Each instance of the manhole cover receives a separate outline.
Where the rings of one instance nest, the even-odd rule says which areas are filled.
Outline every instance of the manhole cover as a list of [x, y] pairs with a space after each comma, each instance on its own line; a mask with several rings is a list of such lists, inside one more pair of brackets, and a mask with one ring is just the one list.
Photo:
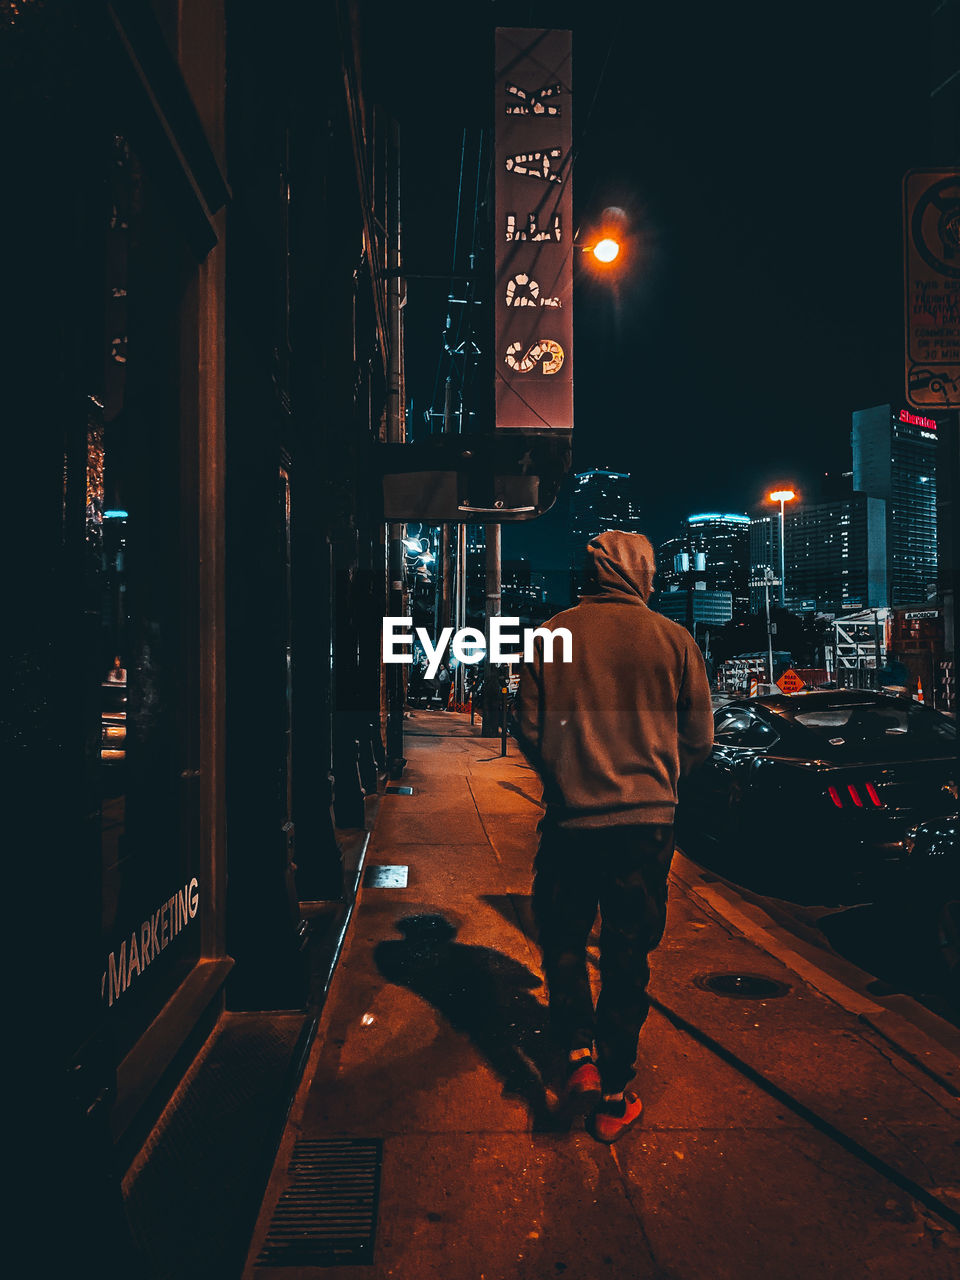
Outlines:
[[694, 981], [697, 986], [714, 994], [728, 997], [756, 999], [766, 999], [784, 996], [791, 989], [788, 985], [765, 976], [745, 973], [715, 973], [698, 976]]

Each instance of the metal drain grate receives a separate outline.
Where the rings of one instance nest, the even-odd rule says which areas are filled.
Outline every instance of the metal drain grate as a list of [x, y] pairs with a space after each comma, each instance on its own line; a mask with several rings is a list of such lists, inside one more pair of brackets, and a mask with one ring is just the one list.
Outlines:
[[385, 793], [389, 795], [414, 795], [414, 788], [409, 786], [387, 786], [385, 789]]
[[400, 865], [369, 864], [365, 870], [363, 884], [365, 888], [405, 888], [408, 884], [408, 865]]
[[288, 1169], [290, 1180], [275, 1209], [257, 1266], [309, 1266], [360, 1265], [373, 1263], [382, 1154], [382, 1140], [346, 1139], [303, 1140], [296, 1143]]

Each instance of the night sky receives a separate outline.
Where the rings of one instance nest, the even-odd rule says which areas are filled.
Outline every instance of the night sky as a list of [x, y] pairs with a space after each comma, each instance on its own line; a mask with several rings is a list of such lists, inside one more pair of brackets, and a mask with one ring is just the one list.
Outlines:
[[[457, 270], [464, 270], [475, 191], [490, 191], [490, 164], [477, 166], [478, 131], [491, 123], [494, 25], [571, 26], [574, 32], [575, 135], [574, 203], [582, 238], [608, 205], [626, 210], [630, 235], [624, 268], [599, 280], [579, 255], [575, 288], [575, 470], [596, 466], [633, 472], [643, 521], [655, 542], [672, 535], [683, 516], [699, 510], [754, 511], [771, 484], [785, 481], [814, 498], [822, 473], [849, 470], [850, 412], [903, 395], [901, 180], [906, 169], [950, 161], [929, 147], [929, 43], [926, 0], [773, 6], [749, 3], [726, 6], [696, 1], [671, 6], [486, 4], [390, 6], [376, 23], [376, 44], [388, 53], [376, 73], [403, 129], [405, 262], [412, 273], [451, 270], [462, 131], [468, 137]], [[407, 306], [408, 390], [416, 433], [433, 395], [447, 306], [445, 285], [411, 279]], [[505, 534], [505, 555], [526, 554], [544, 568], [564, 565], [563, 510]], [[477, 342], [490, 349], [489, 281], [480, 280]]]

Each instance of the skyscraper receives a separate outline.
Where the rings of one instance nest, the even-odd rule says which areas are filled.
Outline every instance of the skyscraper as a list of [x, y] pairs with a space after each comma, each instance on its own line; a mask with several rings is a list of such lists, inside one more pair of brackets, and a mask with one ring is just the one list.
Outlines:
[[886, 537], [883, 552], [877, 543], [870, 548], [870, 575], [875, 581], [885, 574], [888, 587], [888, 603], [893, 606], [924, 603], [937, 578], [936, 499], [936, 463], [937, 421], [906, 410], [892, 411], [890, 405], [882, 405], [854, 412], [851, 439], [853, 455], [853, 490], [886, 502]]
[[699, 639], [696, 625], [718, 626], [745, 616], [749, 607], [749, 516], [736, 514], [707, 513], [689, 516], [679, 536], [660, 545], [657, 554], [656, 590], [650, 607], [684, 624]]
[[775, 578], [779, 578], [780, 568], [780, 525], [778, 516], [766, 515], [750, 519], [749, 532], [749, 600], [751, 613], [761, 612], [765, 607], [764, 575], [767, 569], [771, 570]]
[[885, 562], [886, 506], [883, 500], [856, 493], [836, 501], [801, 505], [787, 513], [785, 523], [786, 597], [788, 607], [795, 609], [811, 608], [831, 613], [885, 606], [885, 578], [875, 570]]
[[618, 529], [630, 532], [639, 532], [635, 506], [632, 500], [632, 492], [629, 473], [595, 469], [574, 475], [575, 485], [571, 496], [570, 549], [572, 566], [579, 569], [586, 544], [591, 538], [608, 529]]
[[706, 589], [731, 593], [733, 620], [742, 619], [749, 611], [750, 541], [750, 518], [744, 514], [705, 513], [687, 517], [685, 536], [688, 552], [693, 557], [702, 554], [705, 558], [705, 575]]
[[628, 532], [641, 532], [633, 499], [630, 474], [598, 469], [575, 474], [570, 504], [570, 530], [568, 552], [571, 569], [570, 580], [571, 598], [576, 599], [586, 587], [585, 548], [589, 540], [605, 530], [616, 529]]
[[691, 559], [686, 536], [680, 536], [660, 544], [656, 551], [656, 565], [655, 588], [658, 592], [675, 590], [687, 586], [692, 571], [701, 570], [701, 578], [705, 573], [705, 565], [702, 555], [699, 561]]

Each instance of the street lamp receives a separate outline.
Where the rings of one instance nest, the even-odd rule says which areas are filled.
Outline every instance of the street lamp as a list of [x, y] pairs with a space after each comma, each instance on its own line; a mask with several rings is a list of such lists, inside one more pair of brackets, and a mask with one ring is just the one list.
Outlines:
[[785, 548], [784, 525], [784, 511], [785, 503], [796, 498], [796, 493], [791, 489], [782, 489], [771, 492], [768, 496], [770, 501], [779, 502], [780, 508], [780, 608], [785, 608]]
[[607, 237], [600, 240], [592, 249], [592, 251], [597, 260], [605, 264], [613, 262], [617, 257], [620, 251], [620, 246], [618, 242], [611, 238]]
[[[579, 230], [574, 238], [574, 247], [592, 255], [597, 263], [605, 267], [617, 261], [623, 251], [628, 250], [631, 233], [630, 221], [625, 209], [612, 206], [605, 209], [584, 236], [587, 243], [581, 242]], [[620, 261], [618, 268], [624, 264]]]

